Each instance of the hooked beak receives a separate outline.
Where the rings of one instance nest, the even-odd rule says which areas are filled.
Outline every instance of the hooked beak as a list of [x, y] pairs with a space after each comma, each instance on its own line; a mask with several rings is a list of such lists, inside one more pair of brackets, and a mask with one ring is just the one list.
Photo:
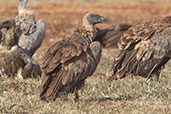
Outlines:
[[104, 23], [104, 17], [103, 16], [99, 16], [99, 19], [101, 23]]

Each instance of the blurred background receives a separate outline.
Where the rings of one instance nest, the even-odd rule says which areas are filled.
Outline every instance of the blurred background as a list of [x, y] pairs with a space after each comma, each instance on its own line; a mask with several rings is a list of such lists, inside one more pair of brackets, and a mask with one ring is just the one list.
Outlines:
[[[101, 25], [98, 27], [103, 28], [108, 27], [112, 25], [124, 23], [132, 24], [140, 22], [156, 20], [170, 14], [171, 10], [171, 0], [29, 0], [27, 7], [34, 10], [36, 15], [36, 18], [39, 19], [41, 18], [46, 21], [47, 27], [45, 42], [47, 42], [42, 44], [45, 45], [50, 43], [50, 44], [55, 40], [61, 39], [62, 38], [69, 34], [74, 28], [81, 25], [81, 20], [83, 16], [86, 12], [93, 12], [98, 13], [104, 16], [105, 18], [105, 23]], [[15, 17], [17, 14], [17, 7], [19, 0], [0, 0], [0, 20], [2, 20], [8, 17]], [[49, 40], [49, 39], [53, 39], [54, 40]]]

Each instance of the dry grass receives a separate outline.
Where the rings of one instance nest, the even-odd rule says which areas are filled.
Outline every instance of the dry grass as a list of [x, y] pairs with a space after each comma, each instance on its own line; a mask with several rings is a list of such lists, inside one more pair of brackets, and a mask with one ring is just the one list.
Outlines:
[[[73, 100], [73, 95], [63, 96], [55, 101], [47, 103], [40, 100], [39, 97], [39, 86], [41, 82], [40, 78], [36, 79], [30, 79], [24, 80], [17, 78], [0, 79], [0, 114], [6, 111], [14, 113], [18, 111], [24, 112], [30, 114], [122, 114], [166, 114], [170, 114], [171, 112], [171, 61], [168, 63], [163, 71], [159, 81], [158, 82], [153, 79], [148, 80], [138, 77], [129, 77], [125, 79], [120, 80], [109, 83], [106, 76], [110, 75], [109, 69], [112, 64], [114, 55], [116, 55], [116, 50], [108, 50], [104, 49], [102, 54], [102, 58], [100, 63], [94, 75], [87, 80], [84, 89], [80, 91], [80, 101], [75, 103]], [[50, 38], [54, 38], [54, 40], [58, 40], [58, 38], [63, 37], [70, 33], [72, 29], [79, 25], [82, 17], [85, 12], [90, 11], [96, 12], [101, 14], [106, 17], [106, 22], [102, 27], [108, 26], [112, 24], [125, 23], [134, 23], [141, 22], [158, 19], [166, 15], [168, 15], [171, 10], [171, 6], [168, 4], [167, 6], [160, 4], [160, 7], [156, 6], [162, 1], [160, 0], [129, 0], [128, 4], [124, 1], [128, 1], [128, 0], [97, 0], [74, 0], [72, 1], [72, 5], [68, 5], [70, 0], [48, 0], [48, 4], [46, 0], [37, 0], [35, 1], [32, 0], [32, 2], [29, 2], [28, 6], [33, 8], [36, 12], [38, 18], [42, 18], [46, 21], [47, 27], [46, 37], [44, 42], [40, 49], [37, 51], [37, 55], [34, 57], [37, 61], [47, 47], [52, 44], [49, 40]], [[0, 18], [1, 20], [8, 17], [15, 17], [17, 14], [17, 8], [16, 8], [18, 0], [0, 0]], [[170, 3], [170, 0], [162, 0], [163, 3]], [[40, 1], [43, 4], [44, 2], [47, 4], [46, 6], [40, 5]], [[157, 5], [154, 7], [148, 7], [153, 4]], [[98, 5], [96, 7], [92, 7], [94, 3]], [[138, 4], [140, 5], [127, 5], [129, 4]], [[76, 5], [81, 3], [85, 4], [78, 5]], [[47, 9], [52, 9], [48, 12]], [[121, 5], [117, 5], [118, 2]], [[145, 5], [141, 5], [142, 2]], [[9, 5], [3, 3], [8, 3]], [[124, 6], [122, 3], [124, 2]]]
[[84, 88], [80, 92], [80, 101], [75, 103], [73, 100], [74, 95], [70, 94], [67, 96], [62, 96], [55, 101], [47, 103], [39, 99], [39, 91], [40, 79], [30, 79], [24, 80], [17, 78], [12, 78], [1, 80], [0, 87], [0, 108], [2, 112], [7, 111], [24, 111], [30, 114], [89, 114], [127, 114], [125, 113], [133, 114], [137, 113], [142, 114], [167, 114], [171, 113], [171, 77], [170, 73], [171, 69], [171, 61], [168, 63], [163, 71], [159, 81], [157, 81], [151, 79], [146, 81], [145, 79], [138, 77], [133, 78], [129, 77], [125, 79], [111, 82], [111, 83], [107, 81], [106, 72], [111, 65], [112, 59], [110, 59], [106, 50], [103, 51], [103, 56], [99, 65], [94, 75], [87, 80]]

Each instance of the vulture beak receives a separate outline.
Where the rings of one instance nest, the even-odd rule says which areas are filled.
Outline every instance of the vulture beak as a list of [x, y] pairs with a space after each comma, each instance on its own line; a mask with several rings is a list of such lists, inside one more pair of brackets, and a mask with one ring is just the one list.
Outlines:
[[104, 17], [103, 16], [99, 16], [99, 18], [98, 18], [100, 22], [100, 23], [104, 23]]

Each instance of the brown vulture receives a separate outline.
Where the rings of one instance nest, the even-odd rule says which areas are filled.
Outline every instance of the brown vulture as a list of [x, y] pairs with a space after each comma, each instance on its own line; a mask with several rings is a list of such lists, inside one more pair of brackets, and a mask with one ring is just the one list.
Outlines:
[[20, 25], [23, 32], [20, 37], [19, 42], [19, 46], [22, 47], [29, 56], [32, 57], [35, 52], [40, 46], [41, 45], [45, 35], [46, 29], [46, 25], [44, 21], [42, 20], [41, 19], [36, 22], [34, 11], [26, 8], [26, 7], [28, 0], [20, 0], [18, 7], [18, 15], [15, 20], [16, 24], [16, 25]]
[[60, 93], [71, 93], [75, 92], [75, 100], [79, 99], [78, 98], [78, 91], [84, 84], [85, 79], [93, 74], [100, 60], [101, 54], [101, 44], [97, 41], [93, 41], [96, 35], [96, 31], [95, 24], [101, 23], [105, 20], [102, 16], [92, 13], [88, 13], [84, 16], [83, 21], [83, 27], [77, 29], [70, 35], [65, 39], [57, 42], [49, 48], [42, 58], [40, 62], [41, 67], [42, 71], [42, 81], [40, 91], [40, 98], [43, 100], [54, 100], [58, 97]]
[[40, 66], [35, 62], [25, 53], [23, 49], [18, 46], [18, 41], [19, 37], [22, 32], [19, 28], [20, 27], [15, 26], [15, 20], [13, 19], [7, 19], [2, 22], [0, 22], [0, 29], [4, 28], [7, 29], [5, 33], [1, 38], [0, 51], [0, 77], [5, 76], [13, 76], [18, 75], [24, 77], [22, 78], [32, 77], [36, 77], [41, 74]]
[[120, 52], [116, 58], [115, 58], [113, 66], [113, 75], [108, 79], [111, 80], [115, 78], [118, 79], [124, 78], [130, 74], [133, 75], [136, 75], [148, 78], [151, 77], [152, 74], [156, 74], [158, 80], [160, 73], [160, 72], [164, 65], [170, 60], [171, 54], [171, 16], [168, 16], [160, 20], [151, 22], [139, 23], [134, 25], [128, 30], [123, 35], [118, 43], [118, 46], [120, 50]]
[[132, 25], [128, 24], [121, 24], [119, 25], [114, 25], [110, 27], [103, 29], [101, 29], [97, 28], [97, 34], [95, 38], [95, 41], [99, 41], [102, 45], [104, 48], [117, 48], [117, 44], [120, 39], [120, 38], [124, 33], [125, 31], [129, 29]]

